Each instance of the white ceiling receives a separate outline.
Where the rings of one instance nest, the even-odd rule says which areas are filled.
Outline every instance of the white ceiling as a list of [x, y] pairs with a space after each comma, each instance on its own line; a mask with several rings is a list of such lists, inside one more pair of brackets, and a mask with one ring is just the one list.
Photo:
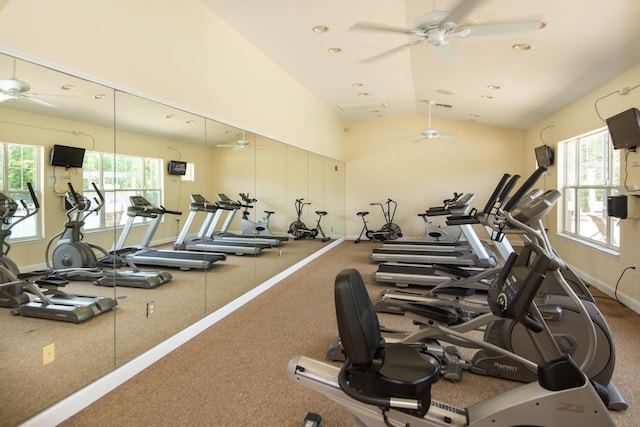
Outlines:
[[[452, 105], [450, 109], [434, 108], [432, 116], [515, 128], [526, 129], [553, 112], [590, 92], [640, 62], [640, 1], [629, 0], [478, 0], [466, 18], [481, 24], [518, 20], [541, 19], [546, 25], [543, 29], [506, 35], [451, 39], [450, 47], [455, 53], [455, 58], [440, 56], [438, 48], [422, 43], [376, 61], [363, 64], [361, 60], [416, 39], [410, 35], [349, 30], [354, 23], [368, 21], [412, 28], [417, 17], [434, 10], [452, 11], [462, 0], [244, 0], [202, 0], [214, 13], [227, 22], [277, 64], [346, 119], [423, 114], [427, 112], [425, 100]], [[515, 43], [529, 43], [533, 49], [524, 52], [511, 49]], [[322, 34], [311, 32], [315, 25], [327, 25], [331, 30]], [[342, 48], [339, 54], [327, 54], [327, 48]], [[442, 95], [438, 90], [453, 91], [454, 95]], [[501, 86], [497, 91], [486, 88], [491, 84]], [[492, 95], [493, 99], [483, 99], [481, 95]], [[352, 83], [362, 83], [363, 87], [354, 87]], [[359, 96], [359, 92], [368, 92], [369, 96]]]

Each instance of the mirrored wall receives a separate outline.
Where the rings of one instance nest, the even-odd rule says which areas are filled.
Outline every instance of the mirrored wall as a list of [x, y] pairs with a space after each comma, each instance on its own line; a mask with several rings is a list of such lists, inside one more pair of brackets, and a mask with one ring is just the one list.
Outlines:
[[[319, 238], [297, 240], [289, 232], [290, 225], [299, 220], [310, 230], [316, 227], [320, 211], [322, 231], [333, 240], [345, 234], [345, 164], [235, 127], [5, 55], [0, 55], [0, 138], [3, 170], [1, 191], [16, 202], [17, 210], [3, 208], [3, 235], [11, 231], [10, 250], [3, 255], [3, 268], [22, 272], [52, 268], [66, 271], [67, 284], [57, 281], [40, 286], [45, 305], [6, 272], [1, 300], [0, 374], [6, 386], [0, 387], [0, 407], [5, 425], [15, 425], [124, 364], [330, 243]], [[54, 290], [66, 292], [67, 305], [76, 303], [81, 296], [93, 312], [78, 310], [78, 316], [88, 318], [78, 323], [40, 318], [53, 317], [47, 309], [64, 303], [53, 302]], [[55, 145], [85, 149], [83, 168], [50, 165], [50, 152]], [[20, 307], [37, 304], [46, 314], [36, 314]], [[34, 203], [25, 182], [32, 182], [38, 204]], [[96, 265], [86, 247], [102, 262]], [[108, 301], [118, 305], [112, 310]]]

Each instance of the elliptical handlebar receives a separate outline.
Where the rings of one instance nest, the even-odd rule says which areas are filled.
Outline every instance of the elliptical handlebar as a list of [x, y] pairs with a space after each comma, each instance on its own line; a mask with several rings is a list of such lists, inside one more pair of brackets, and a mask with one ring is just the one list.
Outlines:
[[512, 175], [505, 173], [502, 177], [498, 184], [493, 191], [486, 204], [482, 212], [486, 214], [490, 214], [495, 206], [500, 197], [504, 192], [508, 182]]
[[503, 210], [507, 212], [511, 211], [519, 202], [524, 196], [533, 186], [538, 180], [547, 170], [547, 168], [543, 166], [539, 166], [536, 170], [525, 182], [508, 201], [504, 206]]

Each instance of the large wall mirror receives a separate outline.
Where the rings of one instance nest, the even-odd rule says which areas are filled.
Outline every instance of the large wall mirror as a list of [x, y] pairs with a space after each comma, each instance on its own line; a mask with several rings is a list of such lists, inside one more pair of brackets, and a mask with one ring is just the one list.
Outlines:
[[[37, 296], [22, 291], [21, 285], [9, 281], [1, 286], [1, 300], [0, 374], [6, 386], [0, 387], [0, 410], [7, 425], [16, 425], [122, 365], [329, 244], [319, 239], [295, 239], [289, 232], [290, 225], [299, 219], [310, 228], [316, 227], [319, 211], [327, 211], [320, 223], [326, 236], [333, 240], [345, 234], [345, 164], [239, 128], [0, 53], [0, 134], [1, 192], [16, 202], [14, 211], [2, 205], [4, 234], [11, 229], [9, 257], [21, 272], [63, 266], [79, 271], [78, 264], [93, 263], [92, 258], [76, 243], [56, 249], [65, 230], [82, 230], [76, 237], [92, 245], [97, 260], [106, 251], [125, 249], [107, 258], [98, 269], [88, 264], [84, 275], [68, 276], [68, 283], [59, 289], [69, 294], [94, 298], [86, 306], [106, 301], [117, 303], [115, 309], [106, 308], [79, 324], [27, 316], [28, 310], [13, 316], [11, 305], [35, 304]], [[83, 167], [51, 166], [50, 153], [54, 145], [84, 150]], [[218, 238], [234, 238], [250, 240], [278, 240], [239, 252], [214, 241]], [[145, 245], [177, 263], [128, 257]], [[31, 216], [36, 205], [25, 183], [32, 182], [40, 211]], [[298, 218], [295, 202], [303, 198], [305, 203]], [[5, 259], [5, 269], [13, 266]]]

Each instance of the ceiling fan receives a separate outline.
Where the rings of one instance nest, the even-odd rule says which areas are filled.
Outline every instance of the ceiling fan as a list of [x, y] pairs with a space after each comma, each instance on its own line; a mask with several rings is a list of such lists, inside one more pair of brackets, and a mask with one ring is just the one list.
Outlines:
[[[14, 57], [13, 62], [13, 71], [11, 79], [0, 79], [0, 102], [2, 102], [13, 99], [23, 98], [48, 106], [53, 106], [53, 105], [43, 100], [37, 98], [35, 97], [45, 95], [47, 94], [42, 94], [30, 92], [31, 88], [30, 84], [16, 77], [16, 60]], [[63, 94], [58, 96], [64, 96]]]
[[231, 148], [237, 150], [239, 150], [251, 147], [251, 142], [246, 139], [245, 138], [245, 132], [243, 129], [242, 134], [242, 138], [232, 144], [217, 144], [216, 147], [221, 148]]
[[449, 43], [451, 37], [460, 38], [496, 35], [526, 31], [533, 31], [544, 27], [544, 22], [540, 20], [520, 21], [509, 21], [487, 24], [478, 24], [462, 21], [481, 0], [464, 0], [452, 11], [441, 11], [436, 9], [419, 17], [412, 28], [369, 22], [362, 22], [354, 24], [351, 28], [357, 30], [364, 30], [406, 34], [420, 37], [414, 40], [364, 59], [360, 61], [366, 63], [371, 62], [409, 47], [425, 42], [430, 46], [438, 48], [446, 47]]
[[448, 140], [455, 139], [455, 135], [461, 134], [462, 133], [457, 131], [455, 132], [440, 133], [431, 127], [431, 114], [432, 104], [433, 106], [435, 101], [427, 100], [425, 101], [428, 105], [428, 129], [421, 131], [421, 137], [413, 142], [418, 142], [422, 141], [426, 139], [446, 139]]

